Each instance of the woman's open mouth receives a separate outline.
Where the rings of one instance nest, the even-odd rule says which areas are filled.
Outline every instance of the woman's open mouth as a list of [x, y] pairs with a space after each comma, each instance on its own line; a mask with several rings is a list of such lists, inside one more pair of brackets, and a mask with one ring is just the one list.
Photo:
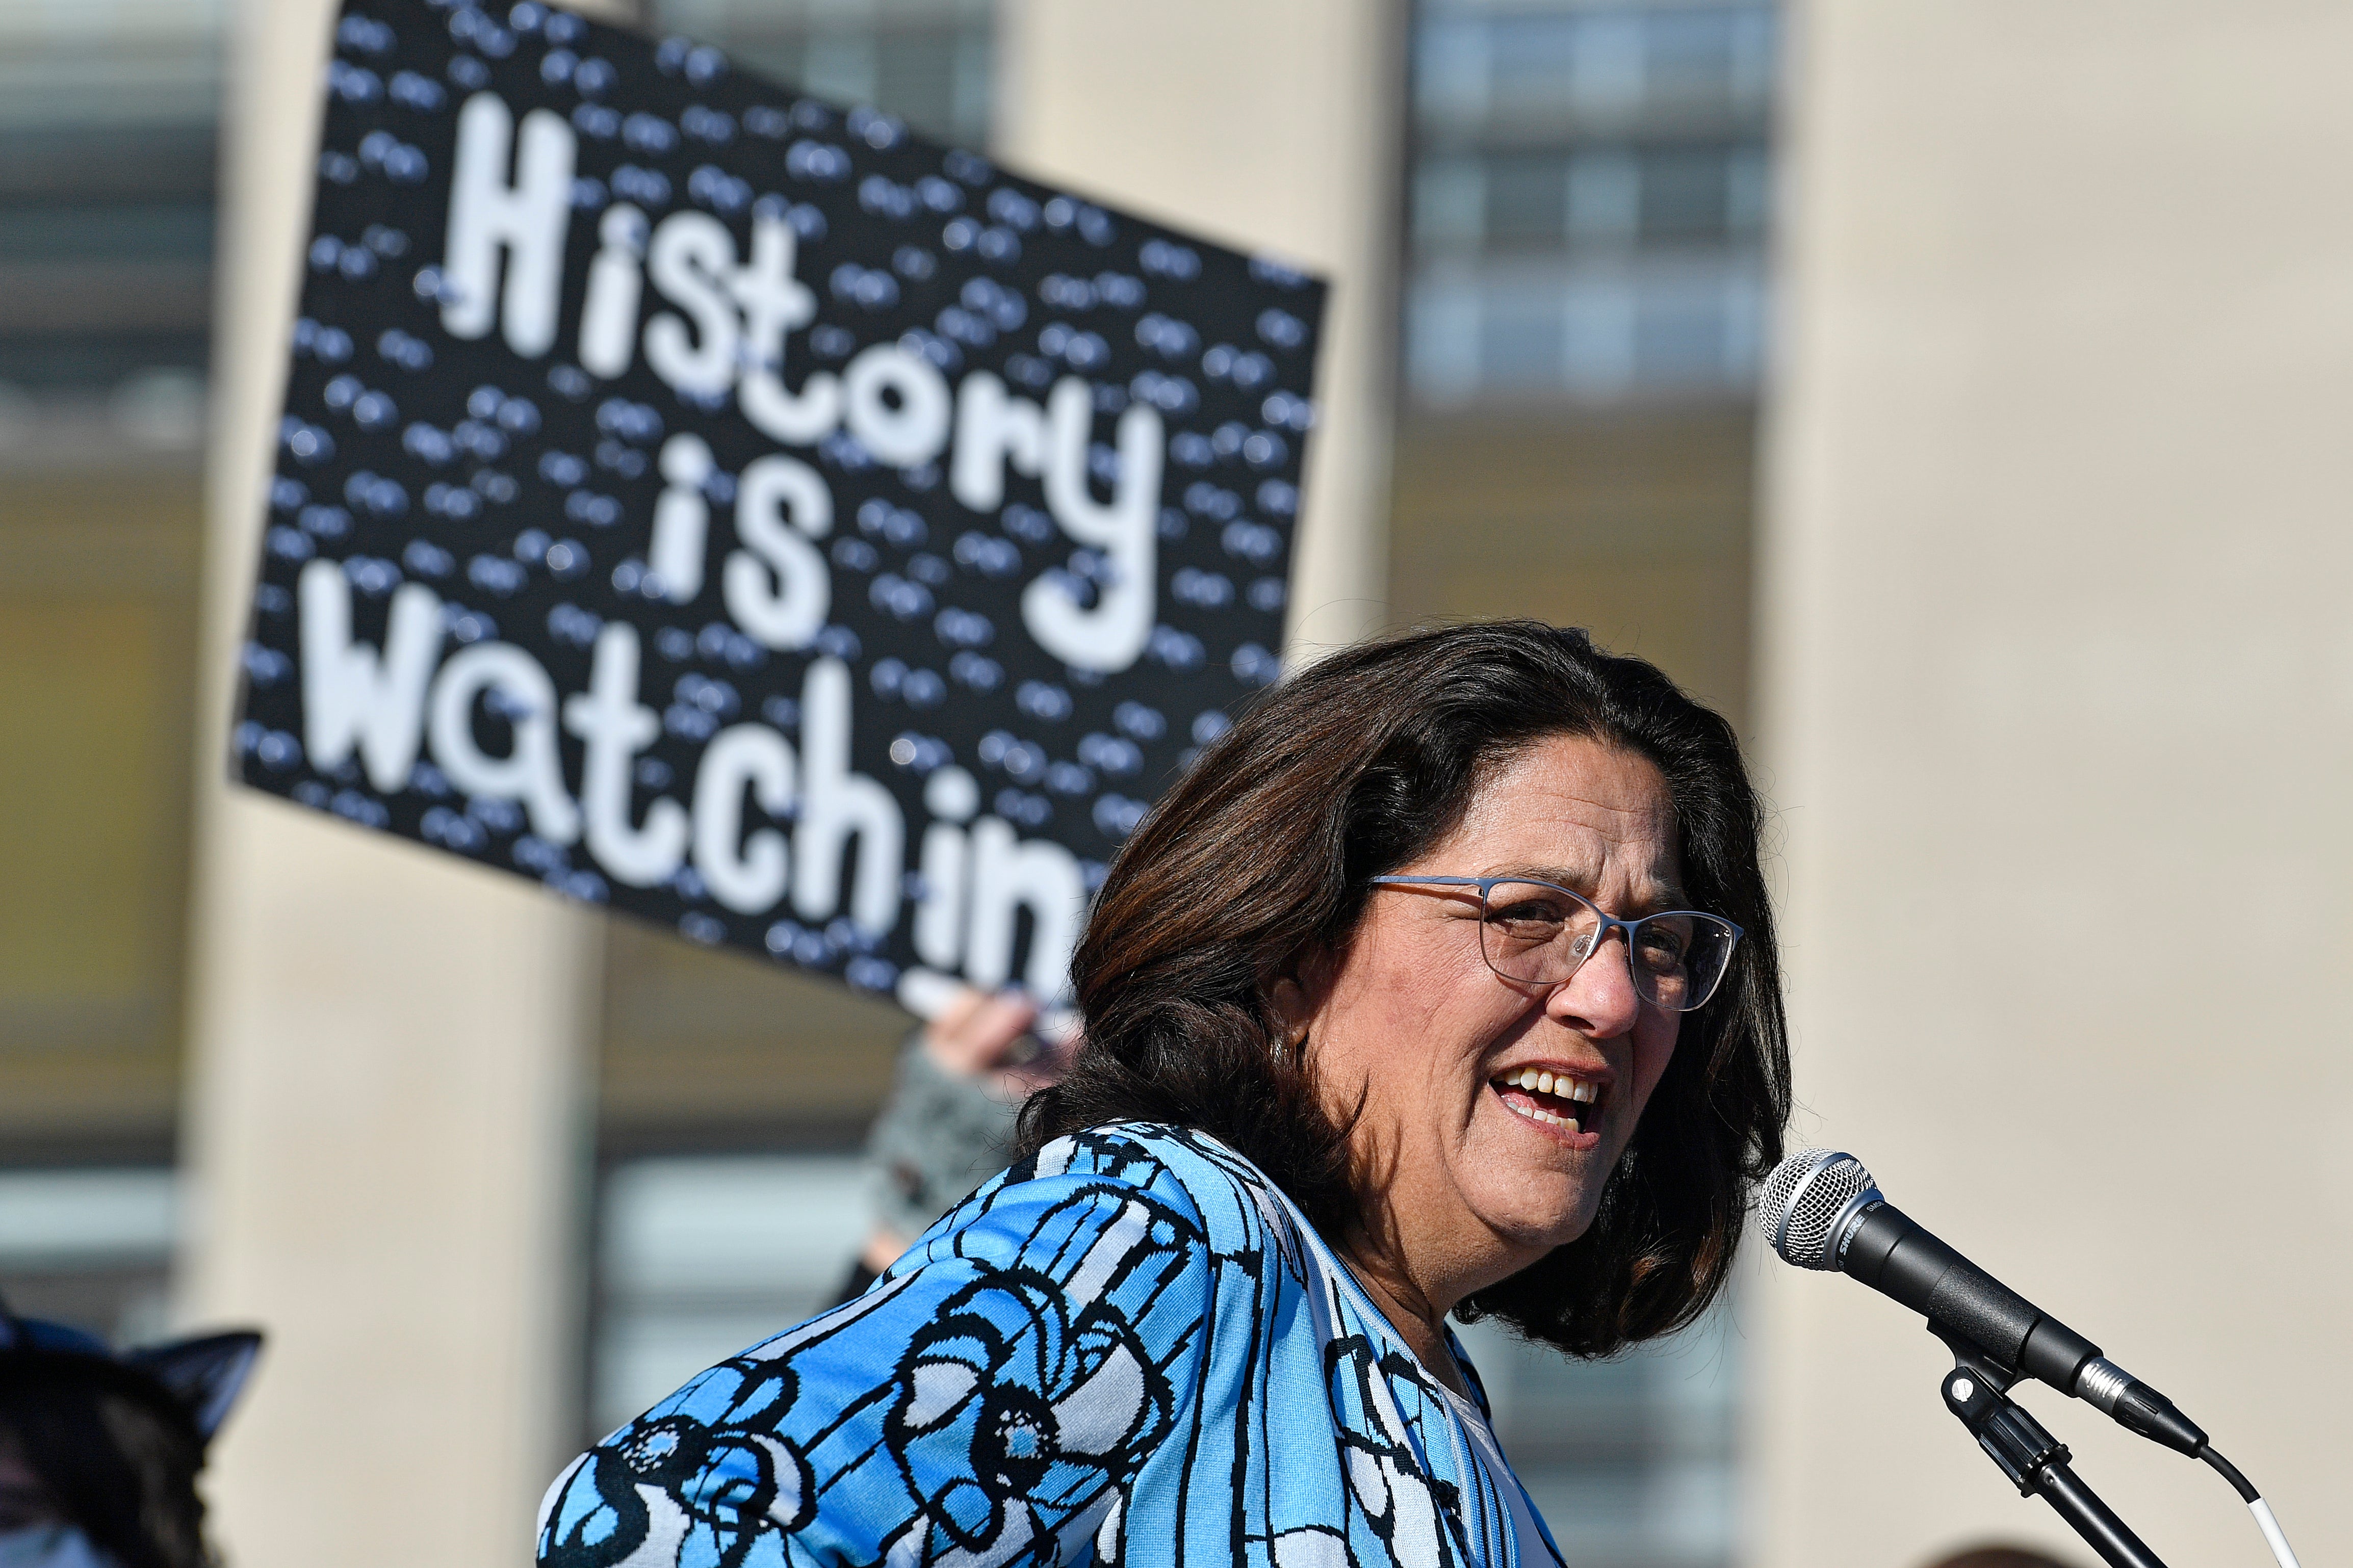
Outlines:
[[1577, 1134], [1599, 1127], [1605, 1089], [1600, 1084], [1531, 1067], [1515, 1069], [1490, 1080], [1505, 1107], [1525, 1119]]

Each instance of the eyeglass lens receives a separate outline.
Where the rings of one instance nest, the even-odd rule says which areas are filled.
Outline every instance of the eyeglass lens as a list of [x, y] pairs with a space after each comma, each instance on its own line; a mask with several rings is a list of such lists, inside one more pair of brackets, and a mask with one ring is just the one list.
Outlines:
[[[1595, 908], [1544, 883], [1508, 881], [1495, 884], [1485, 894], [1481, 931], [1483, 954], [1490, 967], [1503, 976], [1530, 984], [1555, 984], [1568, 979], [1592, 952], [1600, 925]], [[1679, 912], [1651, 916], [1632, 923], [1627, 960], [1638, 995], [1666, 1011], [1687, 1011], [1704, 1004], [1723, 976], [1736, 940], [1732, 927], [1710, 915]]]

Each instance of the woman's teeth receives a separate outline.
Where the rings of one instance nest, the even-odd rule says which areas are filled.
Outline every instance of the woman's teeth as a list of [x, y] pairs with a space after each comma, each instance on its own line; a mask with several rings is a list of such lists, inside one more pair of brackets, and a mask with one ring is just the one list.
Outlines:
[[1589, 1103], [1598, 1100], [1599, 1087], [1592, 1082], [1531, 1068], [1524, 1068], [1497, 1080], [1506, 1085], [1522, 1088], [1582, 1103]]
[[[1582, 1132], [1584, 1121], [1591, 1118], [1600, 1090], [1596, 1083], [1532, 1068], [1524, 1068], [1493, 1079], [1496, 1088], [1525, 1090], [1524, 1097], [1503, 1096], [1505, 1105], [1515, 1113], [1536, 1121]], [[1525, 1096], [1544, 1096], [1544, 1100], [1532, 1100]]]

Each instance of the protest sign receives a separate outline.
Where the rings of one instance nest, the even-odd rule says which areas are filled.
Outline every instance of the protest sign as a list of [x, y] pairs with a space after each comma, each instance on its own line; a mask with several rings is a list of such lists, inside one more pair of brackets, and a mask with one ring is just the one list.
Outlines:
[[1275, 672], [1324, 286], [1302, 275], [1006, 173], [980, 155], [928, 142], [883, 112], [828, 106], [737, 70], [714, 48], [630, 35], [529, 1], [495, 11], [431, 0], [353, 0], [334, 34], [311, 237], [233, 745], [236, 775], [253, 787], [669, 925], [691, 940], [762, 953], [917, 1005], [955, 979], [1060, 994], [1088, 895], [1152, 798]]

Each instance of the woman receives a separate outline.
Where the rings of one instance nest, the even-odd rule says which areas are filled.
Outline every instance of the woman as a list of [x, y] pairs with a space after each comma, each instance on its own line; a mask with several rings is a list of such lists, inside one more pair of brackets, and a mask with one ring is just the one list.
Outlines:
[[1689, 1323], [1723, 1286], [1753, 1184], [1777, 1159], [1788, 1101], [1777, 971], [1757, 847], [1759, 815], [1729, 728], [1642, 661], [1599, 654], [1583, 634], [1518, 622], [1430, 630], [1335, 654], [1272, 690], [1178, 783], [1125, 847], [1102, 890], [1073, 967], [1086, 1041], [1069, 1074], [1024, 1110], [1024, 1158], [934, 1227], [862, 1297], [711, 1370], [568, 1468], [543, 1506], [542, 1563], [1007, 1564], [1078, 1562], [1538, 1565], [1559, 1558], [1490, 1433], [1474, 1373], [1444, 1319], [1491, 1314], [1574, 1355], [1599, 1355]]

